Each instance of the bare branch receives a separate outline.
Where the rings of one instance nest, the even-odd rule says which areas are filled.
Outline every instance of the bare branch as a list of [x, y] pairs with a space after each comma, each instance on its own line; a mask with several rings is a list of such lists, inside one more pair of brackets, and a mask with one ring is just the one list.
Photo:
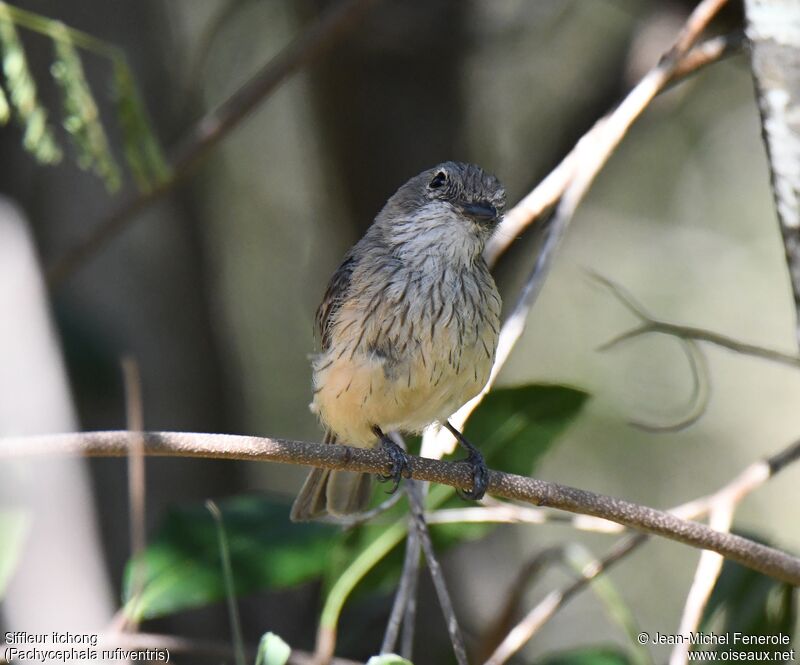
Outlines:
[[[636, 534], [620, 540], [600, 563], [599, 569], [589, 569], [581, 579], [561, 590], [554, 591], [528, 613], [521, 623], [510, 633], [495, 653], [499, 660], [487, 661], [486, 665], [498, 665], [506, 660], [517, 651], [572, 597], [582, 589], [598, 574], [628, 555], [648, 540], [648, 535]], [[712, 495], [694, 501], [672, 509], [670, 513], [687, 517], [696, 517], [707, 513], [715, 503], [726, 501], [738, 502], [748, 494], [764, 484], [769, 479], [792, 463], [800, 459], [800, 439], [774, 455], [750, 465], [734, 479]]]
[[603, 344], [600, 349], [605, 350], [624, 341], [646, 334], [653, 333], [663, 334], [686, 340], [693, 340], [707, 342], [746, 355], [793, 367], [800, 368], [800, 356], [780, 351], [772, 348], [746, 343], [706, 329], [690, 326], [684, 326], [655, 318], [648, 314], [622, 286], [606, 278], [595, 276], [595, 278], [608, 288], [612, 294], [641, 320], [641, 324]]
[[[718, 532], [698, 523], [683, 520], [668, 513], [620, 499], [546, 481], [490, 470], [488, 492], [495, 496], [602, 518], [648, 533], [659, 535], [696, 547], [713, 550], [743, 565], [790, 584], [800, 585], [800, 559], [742, 537]], [[280, 462], [387, 475], [391, 467], [391, 457], [382, 450], [235, 435], [156, 432], [143, 433], [145, 451], [147, 455]], [[123, 456], [127, 454], [133, 434], [125, 430], [0, 439], [0, 459], [34, 455], [79, 454], [90, 456]], [[457, 488], [471, 488], [472, 476], [469, 465], [410, 455], [411, 478], [440, 483]]]
[[468, 665], [465, 645], [462, 633], [458, 623], [442, 571], [435, 553], [424, 515], [424, 506], [418, 482], [410, 481], [407, 488], [411, 517], [414, 521], [414, 526], [428, 565], [429, 570], [445, 620], [456, 660], [459, 665]]
[[481, 646], [480, 654], [482, 659], [491, 655], [503, 640], [513, 626], [520, 609], [525, 593], [540, 576], [543, 571], [553, 564], [562, 561], [565, 555], [565, 545], [556, 545], [541, 550], [525, 563], [507, 590], [505, 603], [496, 614], [496, 618], [485, 632]]
[[584, 568], [581, 577], [562, 589], [552, 591], [537, 605], [511, 630], [484, 665], [501, 665], [518, 652], [543, 625], [570, 599], [586, 587], [588, 583], [646, 541], [648, 536], [644, 534], [633, 534], [620, 540], [603, 559]]
[[[406, 540], [406, 548], [403, 568], [381, 649], [381, 654], [394, 653], [401, 627], [405, 622], [413, 625], [414, 613], [408, 615], [408, 608], [415, 605], [414, 600], [416, 596], [421, 550], [419, 531], [414, 515], [410, 512], [408, 534]], [[413, 491], [414, 484], [408, 482], [405, 486], [405, 495]], [[411, 655], [409, 646], [408, 652], [402, 655], [410, 661]], [[403, 496], [399, 492], [392, 496]]]
[[655, 96], [680, 80], [721, 59], [741, 50], [743, 39], [741, 33], [712, 38], [690, 50], [683, 46], [688, 35], [693, 45], [707, 23], [694, 21], [698, 15], [708, 16], [706, 9], [712, 6], [724, 4], [725, 0], [712, 2], [703, 2], [689, 19], [678, 41], [662, 58], [658, 65], [650, 71], [617, 108], [595, 124], [579, 141], [558, 166], [515, 206], [507, 212], [502, 223], [487, 245], [484, 255], [489, 265], [493, 266], [499, 257], [522, 232], [556, 204], [576, 181], [579, 170], [587, 169], [583, 161], [586, 156], [582, 151], [592, 151], [599, 162], [591, 168], [602, 168], [630, 127], [649, 104]]
[[[724, 559], [716, 553], [704, 550], [701, 554], [691, 587], [688, 593], [680, 623], [678, 633], [682, 635], [687, 635], [698, 630], [706, 606], [722, 570]], [[713, 528], [720, 531], [730, 531], [735, 510], [735, 501], [726, 501], [713, 506], [710, 513], [709, 525]], [[687, 640], [686, 644], [677, 644], [670, 655], [669, 665], [685, 665], [688, 661], [688, 653], [692, 645]]]
[[[138, 599], [144, 584], [145, 574], [140, 557], [145, 550], [146, 542], [146, 489], [145, 460], [141, 435], [135, 436], [144, 430], [144, 413], [141, 380], [138, 363], [132, 356], [122, 358], [122, 366], [125, 389], [126, 405], [126, 416], [128, 429], [135, 434], [127, 461], [128, 471], [128, 483], [131, 557], [132, 565], [131, 599]], [[124, 622], [121, 629], [137, 628], [134, 617], [123, 612], [119, 615]]]
[[[504, 219], [486, 245], [484, 256], [490, 268], [519, 234], [555, 204], [555, 210], [549, 222], [544, 243], [512, 310], [502, 327], [495, 360], [490, 377], [482, 392], [460, 408], [449, 420], [458, 429], [462, 429], [469, 416], [490, 389], [525, 329], [527, 318], [539, 294], [558, 247], [576, 210], [596, 177], [635, 121], [658, 94], [674, 81], [682, 59], [697, 40], [710, 19], [726, 0], [703, 0], [689, 17], [674, 45], [613, 111], [596, 123], [582, 138], [558, 166], [529, 194], [505, 215]], [[448, 432], [442, 431], [436, 435], [426, 435], [423, 439], [423, 454], [440, 457], [442, 452], [452, 450], [454, 440]], [[713, 58], [697, 58], [696, 63], [709, 64]], [[721, 55], [730, 51], [708, 49]]]

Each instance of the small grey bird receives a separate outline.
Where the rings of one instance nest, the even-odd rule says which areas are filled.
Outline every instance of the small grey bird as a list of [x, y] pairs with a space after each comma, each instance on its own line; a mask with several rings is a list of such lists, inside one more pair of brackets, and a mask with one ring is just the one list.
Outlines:
[[[482, 255], [486, 241], [501, 219], [505, 204], [505, 191], [498, 179], [472, 164], [445, 162], [410, 179], [390, 198], [360, 241], [348, 252], [332, 278], [315, 317], [323, 351], [313, 359], [314, 398], [311, 407], [327, 430], [326, 441], [365, 447], [384, 445], [395, 460], [390, 476], [396, 483], [409, 471], [406, 454], [385, 434], [392, 431], [418, 433], [436, 421], [449, 429], [469, 452], [467, 460], [473, 471], [473, 488], [464, 495], [477, 500], [485, 493], [488, 473], [482, 456], [446, 419], [481, 390], [489, 378], [498, 339], [501, 299]], [[364, 510], [371, 496], [371, 480], [369, 474], [313, 468], [293, 506], [290, 517], [297, 522], [325, 515], [340, 516]]]

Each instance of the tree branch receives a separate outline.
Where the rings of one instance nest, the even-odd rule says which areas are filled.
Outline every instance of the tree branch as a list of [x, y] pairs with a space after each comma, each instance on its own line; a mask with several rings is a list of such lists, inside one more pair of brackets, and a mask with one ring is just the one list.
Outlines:
[[[583, 589], [598, 575], [643, 545], [650, 537], [640, 533], [627, 536], [619, 540], [599, 564], [584, 570], [581, 577], [564, 588], [552, 592], [528, 613], [524, 619], [510, 632], [485, 665], [500, 665], [515, 653], [570, 599]], [[730, 482], [712, 494], [674, 508], [669, 512], [686, 517], [695, 517], [706, 514], [720, 501], [738, 502], [775, 475], [800, 458], [800, 439], [772, 456], [750, 464]]]
[[464, 639], [456, 617], [454, 608], [449, 594], [441, 567], [438, 561], [424, 516], [424, 509], [422, 495], [419, 484], [412, 480], [407, 491], [411, 518], [414, 522], [412, 527], [416, 532], [426, 559], [431, 578], [442, 610], [456, 660], [459, 665], [468, 665]]
[[648, 536], [640, 533], [626, 536], [618, 541], [602, 560], [594, 562], [585, 568], [580, 577], [565, 587], [552, 591], [523, 618], [509, 633], [483, 665], [501, 665], [518, 652], [543, 625], [570, 599], [585, 588], [591, 581], [645, 542]]
[[[742, 537], [718, 532], [699, 523], [683, 520], [669, 513], [589, 491], [499, 471], [490, 471], [488, 491], [495, 496], [607, 519], [643, 532], [658, 535], [696, 547], [715, 551], [725, 557], [784, 582], [800, 586], [800, 559]], [[368, 449], [247, 436], [166, 432], [143, 432], [145, 455], [279, 462], [387, 475], [391, 466], [391, 457], [380, 449]], [[136, 434], [125, 431], [76, 433], [0, 439], [0, 459], [34, 455], [79, 454], [96, 457], [126, 456]], [[468, 464], [410, 456], [411, 475], [414, 479], [441, 483], [457, 488], [471, 488], [472, 474]]]

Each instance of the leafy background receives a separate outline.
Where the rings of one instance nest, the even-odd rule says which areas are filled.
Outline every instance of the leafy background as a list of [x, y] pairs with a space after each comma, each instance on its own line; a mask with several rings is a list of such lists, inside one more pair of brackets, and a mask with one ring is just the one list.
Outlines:
[[[66, 358], [70, 389], [63, 397], [64, 413], [40, 400], [51, 374], [19, 351], [32, 334], [21, 326], [0, 339], [0, 433], [117, 428], [125, 423], [118, 357], [131, 352], [141, 364], [147, 428], [248, 433], [318, 440], [320, 433], [307, 409], [313, 312], [330, 272], [386, 199], [408, 176], [446, 158], [471, 160], [499, 174], [514, 202], [531, 188], [658, 55], [691, 3], [606, 0], [599, 2], [442, 0], [414, 3], [387, 0], [325, 61], [287, 82], [185, 182], [72, 277], [52, 289], [50, 306], [58, 341], [46, 348]], [[793, 349], [793, 315], [748, 67], [742, 56], [710, 69], [660, 98], [631, 132], [582, 207], [501, 384], [536, 392], [497, 396], [496, 409], [531, 406], [539, 444], [503, 446], [498, 468], [527, 464], [542, 477], [666, 507], [716, 488], [750, 461], [784, 446], [800, 430], [797, 372], [709, 349], [713, 391], [707, 414], [689, 431], [654, 436], [629, 427], [630, 418], [667, 421], [683, 413], [691, 379], [678, 347], [668, 339], [647, 338], [603, 354], [595, 349], [631, 322], [627, 313], [584, 275], [587, 267], [624, 284], [657, 315], [766, 345]], [[118, 45], [127, 57], [157, 137], [173, 147], [193, 121], [232, 93], [327, 3], [307, 0], [104, 3], [31, 0], [17, 4]], [[201, 506], [208, 496], [218, 499], [230, 531], [235, 573], [261, 589], [242, 600], [242, 619], [249, 642], [270, 628], [294, 646], [311, 646], [322, 594], [334, 578], [290, 586], [307, 569], [249, 565], [247, 553], [315, 550], [333, 536], [325, 530], [288, 530], [278, 508], [298, 486], [305, 471], [277, 466], [176, 460], [148, 461], [148, 522], [152, 565], [185, 569], [186, 551], [206, 552], [197, 564], [204, 598], [220, 597], [211, 519]], [[65, 159], [43, 169], [24, 151], [22, 130], [10, 124], [0, 132], [0, 224], [30, 228], [40, 260], [49, 265], [98, 221], [111, 205], [105, 183], [79, 169], [60, 115], [63, 90], [51, 77], [52, 41], [23, 30], [20, 38]], [[470, 640], [491, 621], [523, 562], [543, 548], [569, 539], [600, 553], [609, 545], [608, 536], [577, 534], [560, 526], [502, 527], [449, 533], [444, 565]], [[65, 507], [66, 537], [31, 539], [48, 562], [56, 541], [63, 559], [74, 539], [94, 543], [103, 561], [69, 569], [79, 582], [98, 572], [107, 579], [111, 605], [120, 597], [129, 549], [124, 463], [99, 459], [89, 464], [98, 536]], [[674, 630], [698, 554], [688, 548], [660, 541], [650, 543], [609, 577], [643, 630]], [[584, 594], [561, 613], [526, 652], [526, 658], [618, 662], [629, 644], [596, 595]], [[795, 507], [800, 499], [796, 470], [789, 470], [742, 505], [736, 526], [789, 550], [800, 551]], [[343, 616], [342, 653], [365, 657], [377, 643], [387, 614], [391, 569], [389, 559]], [[134, 188], [110, 92], [116, 71], [107, 58], [82, 53], [83, 67], [126, 187]], [[147, 629], [227, 638], [225, 604], [217, 603], [152, 620]], [[21, 490], [46, 471], [19, 464], [0, 494], [0, 530], [23, 534], [31, 520], [16, 517], [20, 502], [30, 515], [38, 504]], [[498, 280], [509, 304], [537, 246], [535, 236], [520, 240], [498, 270]], [[439, 611], [432, 600], [421, 603], [419, 642], [430, 646], [430, 663], [448, 652]], [[787, 626], [797, 623], [780, 593], [731, 569], [733, 591], [746, 587]], [[559, 412], [543, 384], [575, 386], [591, 396], [577, 415], [580, 393]], [[338, 540], [333, 571], [370, 538], [369, 530]], [[8, 535], [0, 559], [0, 581], [15, 558], [28, 567], [42, 559], [10, 551]], [[570, 574], [556, 569], [523, 599], [526, 606]], [[483, 443], [504, 431], [489, 418], [469, 434]], [[39, 406], [29, 422], [14, 405], [23, 395]], [[25, 356], [26, 393], [14, 361]], [[263, 532], [251, 533], [262, 511], [268, 518]], [[732, 609], [708, 619], [720, 622], [739, 615]], [[553, 656], [585, 646], [594, 652]], [[738, 20], [735, 9], [722, 18], [731, 26]], [[14, 321], [27, 321], [27, 312], [14, 310]]]

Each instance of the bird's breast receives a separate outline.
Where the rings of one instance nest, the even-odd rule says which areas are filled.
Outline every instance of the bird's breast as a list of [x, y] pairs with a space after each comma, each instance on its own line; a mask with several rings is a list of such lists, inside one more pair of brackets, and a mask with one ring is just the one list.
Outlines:
[[398, 271], [382, 282], [376, 280], [341, 304], [332, 331], [330, 347], [314, 362], [315, 409], [325, 424], [346, 441], [366, 445], [374, 439], [370, 429], [375, 424], [386, 430], [419, 431], [431, 423], [445, 418], [481, 390], [488, 378], [493, 361], [499, 332], [500, 299], [492, 277], [481, 261], [481, 265], [458, 268], [433, 266], [429, 271]]

